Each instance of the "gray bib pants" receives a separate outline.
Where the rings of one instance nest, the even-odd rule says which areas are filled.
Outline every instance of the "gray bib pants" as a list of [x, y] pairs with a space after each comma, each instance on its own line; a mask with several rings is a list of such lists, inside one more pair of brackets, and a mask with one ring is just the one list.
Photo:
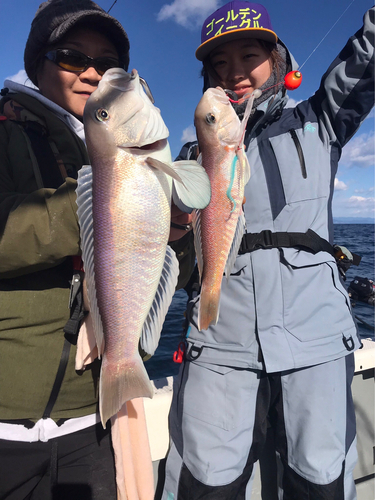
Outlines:
[[176, 384], [170, 417], [171, 448], [167, 461], [167, 469], [163, 500], [242, 500], [249, 500], [251, 486], [249, 482], [255, 462], [261, 457], [267, 434], [271, 433], [275, 448], [280, 457], [283, 470], [280, 480], [284, 500], [356, 500], [356, 495], [352, 473], [356, 461], [355, 434], [355, 419], [350, 387], [354, 369], [353, 354], [334, 361], [301, 369], [269, 374], [261, 370], [237, 369], [186, 361], [182, 367]]

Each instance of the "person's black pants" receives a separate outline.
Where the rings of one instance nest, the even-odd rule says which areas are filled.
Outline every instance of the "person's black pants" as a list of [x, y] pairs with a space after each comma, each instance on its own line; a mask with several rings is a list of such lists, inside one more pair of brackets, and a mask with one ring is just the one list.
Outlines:
[[0, 440], [0, 500], [116, 500], [116, 488], [114, 458], [109, 429], [103, 430], [102, 425], [99, 423], [86, 429], [45, 442], [35, 442], [31, 443]]

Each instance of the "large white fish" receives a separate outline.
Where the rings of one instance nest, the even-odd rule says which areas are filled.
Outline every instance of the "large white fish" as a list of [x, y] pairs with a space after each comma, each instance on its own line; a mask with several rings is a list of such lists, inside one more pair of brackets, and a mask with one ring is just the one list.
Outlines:
[[174, 202], [182, 207], [205, 207], [210, 200], [210, 187], [208, 178], [202, 167], [195, 162], [172, 162], [167, 138], [169, 134], [158, 109], [146, 94], [136, 70], [129, 73], [117, 68], [108, 70], [87, 102], [84, 114], [85, 133], [91, 165], [83, 167], [79, 174], [77, 193], [78, 215], [81, 229], [82, 253], [85, 268], [89, 299], [98, 350], [102, 358], [99, 392], [99, 407], [103, 426], [110, 417], [117, 413], [126, 401], [139, 397], [153, 397], [153, 390], [138, 351], [139, 339], [143, 350], [152, 355], [157, 347], [163, 322], [174, 293], [178, 275], [178, 263], [174, 253], [167, 244], [170, 228], [170, 210], [173, 184]]
[[195, 111], [195, 124], [201, 157], [201, 163], [210, 178], [212, 194], [210, 203], [206, 208], [194, 212], [193, 224], [195, 235], [195, 245], [201, 282], [201, 289], [198, 312], [198, 329], [203, 330], [218, 322], [221, 286], [223, 274], [228, 277], [235, 261], [244, 231], [245, 223], [242, 207], [244, 196], [244, 188], [250, 177], [250, 167], [243, 146], [244, 133], [254, 99], [259, 94], [257, 90], [249, 97], [242, 122], [238, 118], [224, 90], [219, 87], [208, 89], [203, 95]]

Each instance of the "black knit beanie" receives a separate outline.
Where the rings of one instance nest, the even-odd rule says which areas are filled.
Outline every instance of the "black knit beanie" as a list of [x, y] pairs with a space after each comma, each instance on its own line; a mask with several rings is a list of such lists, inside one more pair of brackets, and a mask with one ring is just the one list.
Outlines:
[[98, 31], [105, 35], [114, 45], [118, 53], [120, 61], [122, 67], [127, 70], [129, 63], [129, 41], [127, 35], [119, 21], [108, 14], [95, 3], [90, 0], [48, 0], [40, 5], [32, 22], [31, 28], [24, 52], [24, 61], [26, 73], [32, 82], [37, 86], [37, 62], [43, 52], [50, 46], [60, 41], [71, 29], [77, 25], [82, 25]]

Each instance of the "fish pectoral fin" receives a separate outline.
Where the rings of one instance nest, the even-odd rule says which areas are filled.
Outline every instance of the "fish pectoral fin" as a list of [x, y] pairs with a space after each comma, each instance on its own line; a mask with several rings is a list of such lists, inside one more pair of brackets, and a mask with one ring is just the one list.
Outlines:
[[192, 211], [193, 208], [199, 209], [203, 209], [209, 204], [211, 197], [211, 187], [208, 175], [202, 166], [196, 160], [190, 160], [186, 161], [178, 161], [173, 163], [174, 169], [182, 180], [182, 183], [177, 182], [173, 182], [172, 195], [174, 203], [182, 210], [188, 213]]
[[242, 238], [245, 230], [245, 217], [243, 212], [241, 209], [241, 213], [238, 219], [236, 228], [234, 236], [229, 254], [227, 260], [224, 270], [224, 274], [228, 280], [237, 257]]
[[171, 165], [169, 165], [156, 159], [151, 157], [146, 157], [145, 162], [150, 166], [161, 171], [167, 175], [168, 175], [178, 182], [183, 183], [183, 182], [179, 175], [178, 174]]
[[248, 160], [248, 159], [242, 148], [237, 151], [237, 155], [240, 165], [240, 167], [242, 170], [244, 185], [245, 186], [249, 180], [250, 178], [250, 166]]
[[141, 348], [148, 354], [153, 355], [158, 345], [163, 324], [174, 294], [176, 288], [179, 272], [179, 264], [174, 251], [167, 245], [166, 253], [163, 267], [158, 287], [154, 299], [147, 317], [144, 323], [140, 339]]
[[93, 250], [94, 246], [93, 229], [92, 204], [92, 169], [90, 165], [85, 165], [78, 171], [78, 180], [76, 192], [77, 194], [77, 212], [80, 231], [82, 258], [84, 265], [86, 282], [91, 315], [99, 358], [104, 353], [104, 336], [102, 324], [97, 303], [95, 283], [95, 276]]

